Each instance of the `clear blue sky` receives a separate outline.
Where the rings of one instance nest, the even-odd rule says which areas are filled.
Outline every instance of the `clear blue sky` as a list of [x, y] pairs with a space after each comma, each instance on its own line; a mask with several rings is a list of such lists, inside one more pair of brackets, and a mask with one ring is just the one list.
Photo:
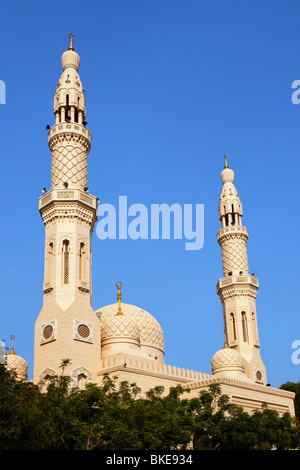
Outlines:
[[116, 280], [123, 283], [123, 301], [140, 306], [156, 317], [164, 331], [167, 364], [210, 373], [212, 355], [223, 346], [223, 328], [222, 307], [216, 292], [216, 283], [222, 276], [221, 252], [215, 236], [219, 229], [218, 210], [224, 152], [228, 155], [244, 210], [243, 222], [249, 230], [248, 252], [250, 272], [255, 272], [260, 283], [257, 299], [258, 324], [262, 355], [271, 385], [277, 387], [287, 381], [300, 381], [300, 366], [292, 363], [292, 342], [300, 338], [299, 317], [299, 199], [300, 107], [291, 103], [292, 82], [300, 78], [299, 26], [300, 6], [298, 1], [144, 0], [55, 1], [50, 2], [3, 0], [1, 4], [0, 57], [0, 79], [6, 83], [6, 105], [0, 105], [1, 179], [1, 321], [0, 336], [10, 347], [10, 335], [15, 334], [15, 351], [28, 361], [31, 379], [33, 362], [34, 323], [42, 306], [44, 227], [38, 211], [38, 199], [44, 186], [50, 188], [51, 155], [47, 143], [46, 124], [54, 125], [53, 94], [62, 71], [60, 59], [69, 44], [68, 32], [76, 36], [74, 45], [81, 58], [80, 76], [86, 91], [88, 125], [93, 138], [89, 161], [89, 191], [103, 202], [117, 204], [120, 195], [127, 195], [129, 204], [142, 203], [149, 207], [153, 203], [205, 204], [205, 242], [201, 251], [185, 251], [183, 240], [100, 240], [93, 235], [93, 305], [95, 309], [116, 301]]

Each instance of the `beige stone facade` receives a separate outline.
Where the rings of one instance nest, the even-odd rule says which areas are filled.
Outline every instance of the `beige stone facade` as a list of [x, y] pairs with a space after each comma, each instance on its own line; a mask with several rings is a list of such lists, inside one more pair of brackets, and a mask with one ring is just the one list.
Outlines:
[[248, 272], [247, 246], [248, 230], [242, 224], [242, 205], [234, 185], [234, 172], [226, 166], [221, 175], [223, 185], [219, 207], [221, 228], [216, 237], [221, 247], [224, 277], [218, 281], [217, 291], [223, 307], [224, 325], [226, 335], [225, 347], [216, 353], [212, 359], [210, 374], [164, 364], [164, 335], [159, 323], [150, 313], [139, 307], [122, 303], [120, 295], [116, 303], [94, 310], [92, 306], [92, 233], [97, 217], [97, 199], [87, 192], [87, 161], [91, 143], [91, 136], [85, 121], [86, 114], [84, 93], [78, 72], [80, 61], [78, 54], [71, 48], [62, 55], [63, 72], [60, 78], [54, 98], [55, 125], [49, 129], [48, 142], [52, 156], [51, 189], [39, 198], [39, 209], [45, 227], [44, 294], [43, 306], [35, 324], [34, 382], [46, 381], [49, 376], [60, 373], [59, 367], [63, 357], [72, 360], [66, 371], [72, 376], [72, 387], [82, 387], [89, 382], [101, 384], [104, 374], [111, 374], [119, 379], [137, 383], [143, 392], [161, 384], [168, 390], [170, 386], [180, 384], [191, 390], [189, 396], [194, 396], [212, 383], [220, 383], [224, 393], [228, 393], [232, 401], [250, 411], [266, 403], [273, 409], [294, 414], [293, 393], [268, 387], [266, 370], [260, 355], [257, 316], [255, 302], [258, 285], [256, 277]]

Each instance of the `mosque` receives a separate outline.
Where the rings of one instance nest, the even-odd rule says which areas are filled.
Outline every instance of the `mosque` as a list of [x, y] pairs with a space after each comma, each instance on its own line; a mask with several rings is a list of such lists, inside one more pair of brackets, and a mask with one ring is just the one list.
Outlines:
[[[270, 387], [267, 381], [266, 369], [261, 357], [255, 298], [260, 284], [254, 274], [249, 274], [247, 251], [248, 230], [242, 223], [242, 204], [234, 184], [234, 171], [229, 168], [225, 157], [225, 167], [221, 173], [222, 187], [219, 205], [219, 218], [221, 227], [216, 237], [222, 252], [223, 276], [217, 283], [217, 292], [223, 308], [225, 343], [223, 348], [215, 353], [211, 360], [211, 372], [207, 373], [166, 365], [164, 361], [164, 336], [161, 326], [151, 314], [140, 307], [121, 302], [121, 282], [116, 282], [117, 302], [94, 310], [92, 306], [92, 234], [97, 218], [98, 199], [87, 191], [88, 155], [91, 148], [91, 134], [87, 127], [84, 90], [79, 75], [80, 58], [73, 46], [74, 37], [70, 35], [70, 47], [61, 55], [62, 70], [54, 96], [54, 109], [55, 123], [48, 131], [48, 144], [52, 155], [51, 178], [51, 189], [43, 193], [39, 200], [39, 211], [45, 227], [45, 243], [43, 305], [35, 323], [34, 372], [33, 382], [45, 386], [50, 377], [60, 373], [59, 367], [63, 358], [72, 360], [66, 371], [71, 377], [73, 387], [83, 388], [88, 383], [101, 384], [104, 374], [111, 374], [121, 381], [135, 382], [141, 389], [142, 393], [158, 385], [165, 386], [166, 393], [170, 387], [180, 384], [189, 391], [188, 397], [198, 396], [199, 391], [214, 383], [219, 383], [232, 402], [250, 412], [260, 407], [264, 403], [280, 413], [288, 412], [294, 417], [294, 393]], [[27, 380], [27, 362], [12, 350], [6, 357], [7, 369], [15, 370], [19, 379]]]

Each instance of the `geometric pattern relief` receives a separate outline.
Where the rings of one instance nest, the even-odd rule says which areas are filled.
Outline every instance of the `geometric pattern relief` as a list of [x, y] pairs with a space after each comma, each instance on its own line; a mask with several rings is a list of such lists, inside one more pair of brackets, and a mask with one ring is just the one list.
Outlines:
[[51, 173], [52, 187], [62, 186], [65, 181], [84, 188], [87, 184], [87, 158], [89, 147], [87, 139], [82, 137], [74, 136], [74, 138], [64, 139], [56, 137], [55, 139], [51, 139], [52, 162]]
[[111, 315], [106, 312], [101, 315], [101, 334], [102, 340], [111, 337], [129, 337], [139, 339], [140, 333], [139, 329], [136, 323], [133, 318], [127, 315]]
[[141, 335], [140, 339], [141, 343], [145, 345], [149, 344], [150, 345], [155, 345], [162, 349], [163, 351], [164, 347], [164, 339], [161, 327], [160, 326], [154, 317], [150, 317], [148, 313], [143, 310], [138, 310], [135, 314], [135, 318], [140, 328]]
[[93, 343], [93, 324], [74, 319], [73, 328], [74, 339], [90, 343]]
[[230, 348], [222, 348], [224, 349], [218, 351], [213, 357], [211, 361], [212, 368], [214, 371], [218, 368], [225, 368], [223, 367], [229, 368], [233, 367], [236, 368], [240, 368], [242, 371], [244, 368], [243, 360], [241, 356], [237, 351]]
[[244, 273], [248, 273], [248, 262], [246, 244], [245, 239], [235, 237], [231, 239], [223, 240], [221, 245], [222, 255], [223, 269], [224, 275], [233, 270], [243, 271]]
[[[121, 308], [124, 315], [129, 319], [131, 318], [132, 326], [135, 325], [139, 328], [139, 337], [141, 346], [144, 345], [155, 347], [164, 352], [164, 337], [162, 329], [157, 320], [148, 312], [136, 306], [124, 303], [121, 303]], [[116, 320], [119, 316], [115, 317], [118, 310], [118, 304], [116, 303], [101, 308], [97, 313], [103, 326], [103, 319], [105, 324], [104, 330], [108, 327], [110, 323], [115, 325]], [[103, 331], [102, 334], [108, 334], [108, 331]]]

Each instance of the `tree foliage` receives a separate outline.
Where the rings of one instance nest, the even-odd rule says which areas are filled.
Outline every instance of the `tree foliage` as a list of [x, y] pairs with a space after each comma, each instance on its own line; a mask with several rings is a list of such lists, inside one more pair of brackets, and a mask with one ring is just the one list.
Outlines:
[[295, 398], [294, 402], [295, 408], [295, 414], [299, 420], [300, 418], [300, 382], [295, 383], [289, 381], [284, 384], [281, 385], [280, 389], [281, 389], [293, 392], [295, 393]]
[[46, 392], [42, 392], [38, 386], [29, 382], [19, 381], [5, 367], [0, 365], [0, 449], [22, 450], [171, 450], [191, 448], [197, 450], [225, 450], [300, 449], [300, 429], [298, 420], [286, 414], [282, 416], [266, 407], [249, 414], [242, 409], [230, 403], [228, 396], [222, 394], [220, 386], [212, 385], [206, 390], [202, 390], [197, 398], [186, 398], [185, 390], [180, 386], [174, 387], [165, 395], [163, 387], [156, 387], [150, 390], [142, 398], [139, 387], [124, 381], [117, 385], [114, 377], [105, 376], [102, 385], [88, 384], [83, 391], [70, 387], [70, 378], [64, 373], [69, 361], [65, 360], [61, 363], [62, 374], [52, 377], [49, 381]]

